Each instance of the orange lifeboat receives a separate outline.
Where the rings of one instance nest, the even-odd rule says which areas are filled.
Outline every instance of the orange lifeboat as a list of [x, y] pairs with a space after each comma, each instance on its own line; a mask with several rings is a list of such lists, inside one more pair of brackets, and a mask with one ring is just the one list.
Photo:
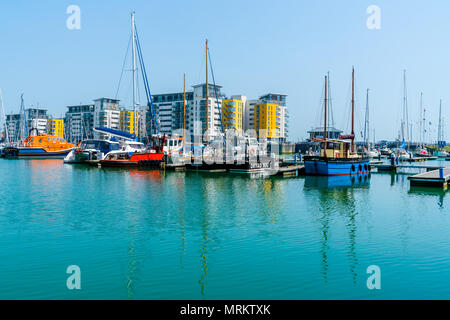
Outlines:
[[6, 157], [33, 158], [45, 159], [54, 158], [63, 158], [74, 148], [73, 144], [67, 142], [65, 139], [54, 136], [47, 134], [40, 134], [35, 136], [30, 136], [25, 139], [22, 146], [18, 147], [9, 147], [5, 148], [4, 152]]

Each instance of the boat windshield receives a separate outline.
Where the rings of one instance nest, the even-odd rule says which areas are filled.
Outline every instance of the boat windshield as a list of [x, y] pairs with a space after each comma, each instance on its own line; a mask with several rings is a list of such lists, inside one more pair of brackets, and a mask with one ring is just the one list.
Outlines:
[[119, 144], [117, 143], [110, 143], [105, 141], [97, 140], [86, 140], [88, 141], [83, 141], [81, 147], [84, 149], [90, 149], [99, 150], [103, 152], [107, 152], [117, 150], [119, 149]]

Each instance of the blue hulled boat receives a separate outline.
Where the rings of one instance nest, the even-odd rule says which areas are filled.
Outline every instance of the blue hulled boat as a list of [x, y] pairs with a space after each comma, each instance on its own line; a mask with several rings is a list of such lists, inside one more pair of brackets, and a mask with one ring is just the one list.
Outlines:
[[[330, 140], [321, 143], [321, 152], [320, 156], [306, 156], [304, 160], [306, 174], [312, 175], [329, 176], [355, 175], [360, 174], [367, 174], [370, 170], [370, 160], [357, 155], [352, 155], [351, 151], [351, 143], [343, 140]], [[327, 144], [325, 149], [325, 143]]]
[[306, 156], [304, 160], [305, 166], [305, 173], [309, 175], [332, 176], [357, 175], [362, 174], [367, 174], [370, 170], [370, 160], [359, 155], [355, 151], [354, 136], [354, 70], [352, 70], [352, 133], [349, 135], [341, 136], [340, 139], [329, 140], [327, 136], [327, 76], [325, 76], [325, 108], [324, 113], [325, 117], [324, 122], [324, 137], [316, 141], [320, 141], [320, 154], [317, 156]]

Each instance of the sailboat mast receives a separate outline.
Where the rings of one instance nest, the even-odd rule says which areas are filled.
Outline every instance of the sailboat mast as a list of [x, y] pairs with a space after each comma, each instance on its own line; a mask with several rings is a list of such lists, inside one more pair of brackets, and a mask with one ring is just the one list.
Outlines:
[[183, 100], [183, 135], [185, 138], [186, 122], [186, 76], [184, 73], [184, 83]]
[[438, 149], [439, 147], [440, 141], [442, 141], [442, 137], [441, 133], [442, 127], [442, 98], [440, 101], [439, 122], [438, 129]]
[[421, 91], [420, 100], [420, 109], [419, 126], [419, 145], [421, 144], [422, 140], [423, 132], [422, 123], [423, 105], [423, 94]]
[[[408, 146], [410, 145], [409, 120], [408, 112], [407, 99], [406, 77], [406, 69], [404, 69], [404, 74], [403, 78], [404, 82], [404, 88], [403, 107], [403, 139], [406, 139], [408, 142]], [[404, 130], [406, 127], [406, 136]]]
[[137, 130], [136, 132], [137, 127], [136, 106], [137, 106], [136, 97], [136, 81], [137, 83], [136, 74], [136, 43], [135, 26], [135, 22], [134, 17], [135, 13], [134, 10], [131, 14], [131, 18], [132, 40], [132, 57], [133, 87], [133, 101], [134, 127], [134, 133], [136, 136]]
[[9, 132], [6, 120], [6, 116], [5, 114], [3, 100], [2, 89], [0, 89], [0, 100], [2, 112], [3, 118], [3, 120], [5, 132], [6, 141], [9, 143]]
[[370, 134], [369, 119], [369, 89], [367, 89], [366, 94], [366, 110], [365, 121], [364, 136], [364, 140], [367, 144], [367, 147], [369, 147]]
[[325, 96], [324, 105], [324, 157], [328, 156], [327, 155], [327, 76], [325, 76], [325, 91], [324, 98]]
[[206, 142], [208, 145], [209, 139], [209, 95], [209, 85], [208, 80], [209, 82], [208, 75], [208, 41], [206, 38], [206, 102]]
[[354, 69], [352, 66], [352, 128], [351, 133], [352, 137], [351, 148], [353, 154], [355, 152], [354, 138], [355, 138], [354, 133], [354, 101], [355, 103], [354, 96]]

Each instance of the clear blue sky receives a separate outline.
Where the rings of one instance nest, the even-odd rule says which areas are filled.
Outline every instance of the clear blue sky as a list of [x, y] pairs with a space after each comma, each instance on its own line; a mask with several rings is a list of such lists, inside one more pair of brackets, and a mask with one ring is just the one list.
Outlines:
[[[356, 68], [357, 131], [363, 121], [366, 88], [370, 88], [371, 124], [376, 130], [376, 139], [393, 138], [398, 134], [402, 104], [402, 69], [407, 68], [408, 96], [410, 113], [413, 120], [418, 121], [420, 91], [424, 91], [424, 102], [428, 109], [428, 118], [437, 128], [439, 101], [442, 97], [446, 122], [450, 122], [450, 81], [449, 1], [394, 1], [390, 0], [306, 1], [229, 0], [225, 1], [108, 1], [104, 0], [34, 1], [17, 0], [0, 2], [0, 86], [4, 92], [6, 112], [18, 111], [21, 92], [25, 94], [26, 106], [37, 105], [48, 108], [54, 116], [64, 115], [67, 105], [87, 103], [98, 97], [115, 95], [130, 32], [130, 11], [136, 10], [136, 22], [150, 79], [152, 93], [182, 91], [183, 72], [187, 74], [188, 86], [204, 81], [204, 39], [209, 38], [216, 82], [223, 85], [225, 94], [243, 94], [255, 98], [269, 91], [287, 94], [290, 113], [290, 133], [292, 140], [306, 137], [306, 131], [318, 123], [323, 76], [330, 70], [336, 125], [346, 130], [349, 116], [351, 66]], [[68, 30], [66, 9], [71, 3], [81, 7], [81, 30]], [[381, 8], [381, 30], [368, 30], [366, 8], [373, 3]], [[128, 71], [119, 95], [125, 105], [131, 104], [130, 76]]]

